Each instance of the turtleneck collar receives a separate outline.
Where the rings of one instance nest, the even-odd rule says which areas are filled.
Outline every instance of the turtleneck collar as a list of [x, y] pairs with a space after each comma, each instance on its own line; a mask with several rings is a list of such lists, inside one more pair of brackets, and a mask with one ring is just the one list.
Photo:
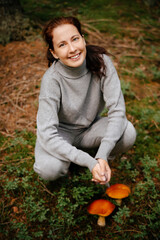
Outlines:
[[85, 75], [88, 71], [88, 69], [86, 67], [86, 59], [85, 59], [82, 65], [78, 67], [71, 67], [64, 65], [59, 59], [54, 65], [54, 66], [59, 73], [60, 74], [65, 77], [68, 78], [72, 79], [76, 79]]

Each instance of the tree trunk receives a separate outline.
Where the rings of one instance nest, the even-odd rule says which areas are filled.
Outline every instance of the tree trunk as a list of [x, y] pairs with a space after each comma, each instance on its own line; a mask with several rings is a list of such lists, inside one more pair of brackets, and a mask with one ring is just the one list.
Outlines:
[[4, 45], [9, 42], [11, 41], [18, 40], [23, 40], [24, 38], [24, 32], [23, 30], [29, 27], [29, 19], [25, 18], [23, 15], [23, 11], [21, 6], [19, 0], [0, 0], [0, 33], [1, 31], [0, 38], [0, 43]]
[[0, 14], [3, 16], [5, 16], [9, 14], [10, 16], [10, 14], [14, 15], [15, 14], [15, 10], [16, 11], [22, 12], [22, 10], [19, 0], [0, 0]]
[[155, 4], [159, 2], [156, 0], [143, 0], [144, 4], [149, 7], [151, 7], [155, 5]]

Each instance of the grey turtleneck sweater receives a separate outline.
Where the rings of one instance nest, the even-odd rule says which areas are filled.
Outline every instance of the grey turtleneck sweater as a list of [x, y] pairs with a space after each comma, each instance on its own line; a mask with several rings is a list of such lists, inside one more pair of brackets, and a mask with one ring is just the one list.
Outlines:
[[[37, 117], [37, 140], [43, 149], [52, 156], [64, 161], [70, 161], [82, 166], [88, 167], [91, 171], [97, 162], [96, 158], [101, 158], [107, 160], [108, 156], [123, 133], [126, 127], [127, 121], [125, 113], [125, 105], [118, 76], [113, 64], [108, 56], [104, 55], [104, 59], [107, 69], [106, 76], [99, 80], [97, 77], [92, 74], [86, 67], [86, 60], [79, 68], [72, 68], [64, 65], [59, 61], [53, 64], [45, 73], [42, 80], [39, 101], [39, 107]], [[102, 140], [95, 158], [91, 157], [88, 153], [78, 149], [67, 142], [59, 134], [58, 127], [61, 127], [69, 130], [69, 131], [88, 128], [100, 114], [104, 108], [105, 105], [108, 110], [108, 125], [105, 136]]]

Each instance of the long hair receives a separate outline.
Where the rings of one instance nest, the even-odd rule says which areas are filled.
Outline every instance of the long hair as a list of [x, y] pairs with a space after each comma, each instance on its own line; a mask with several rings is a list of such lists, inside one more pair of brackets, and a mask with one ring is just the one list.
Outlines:
[[[54, 50], [53, 41], [52, 42], [53, 34], [53, 29], [54, 29], [59, 26], [65, 24], [71, 24], [75, 26], [82, 37], [82, 34], [81, 25], [78, 19], [74, 17], [59, 17], [51, 20], [47, 23], [43, 30], [43, 32], [42, 34], [44, 39], [48, 45], [47, 53], [48, 65], [49, 66], [55, 61], [57, 61], [58, 60], [54, 58], [49, 49]], [[96, 75], [100, 78], [106, 74], [106, 67], [103, 59], [102, 54], [108, 54], [108, 52], [103, 48], [98, 46], [92, 45], [86, 45], [87, 54], [86, 55], [86, 63], [87, 67], [92, 73]]]

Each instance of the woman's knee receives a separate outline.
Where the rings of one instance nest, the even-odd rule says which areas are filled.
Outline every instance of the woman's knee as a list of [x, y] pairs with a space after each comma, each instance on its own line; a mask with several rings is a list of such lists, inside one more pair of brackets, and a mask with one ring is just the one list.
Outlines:
[[65, 162], [58, 159], [47, 153], [41, 146], [37, 139], [36, 143], [35, 152], [35, 162], [33, 168], [36, 173], [45, 180], [48, 180], [53, 181], [60, 177], [61, 177], [67, 174], [70, 163], [69, 162]]
[[132, 123], [128, 121], [128, 124], [124, 134], [125, 142], [129, 144], [128, 145], [129, 148], [133, 146], [135, 142], [137, 134], [135, 129]]
[[112, 151], [110, 155], [110, 157], [113, 156], [117, 155], [117, 154], [126, 152], [132, 147], [135, 142], [136, 138], [136, 131], [134, 127], [131, 122], [128, 121], [128, 123], [126, 129], [123, 134], [119, 141], [118, 141], [116, 145]]
[[127, 151], [134, 145], [136, 138], [137, 134], [135, 129], [132, 123], [128, 121], [128, 124], [126, 129], [119, 143], [120, 144], [122, 148], [122, 152], [126, 152]]
[[35, 162], [34, 167], [33, 165], [34, 170], [39, 176], [45, 180], [53, 181], [61, 177], [66, 175], [68, 171], [69, 165], [69, 163], [65, 162], [63, 163], [62, 161], [58, 160], [53, 163], [55, 164], [45, 161], [42, 163]]

